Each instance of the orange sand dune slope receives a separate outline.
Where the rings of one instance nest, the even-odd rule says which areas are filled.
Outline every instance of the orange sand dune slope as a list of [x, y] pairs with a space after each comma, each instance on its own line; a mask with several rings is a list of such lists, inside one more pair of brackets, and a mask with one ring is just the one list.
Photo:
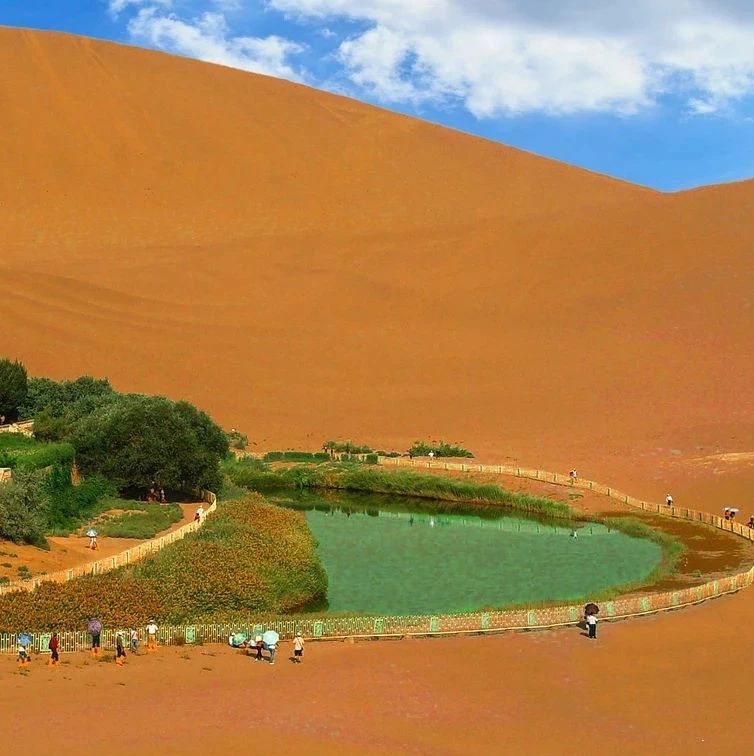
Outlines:
[[513, 455], [546, 465], [622, 452], [640, 456], [658, 448], [731, 450], [754, 449], [754, 410], [749, 391], [754, 379], [754, 183], [714, 187], [676, 195], [664, 195], [299, 85], [142, 50], [63, 35], [0, 29], [0, 101], [2, 108], [0, 194], [0, 351], [21, 357], [33, 373], [108, 375], [120, 389], [162, 392], [195, 400], [226, 424], [243, 428], [262, 446], [318, 444], [327, 436], [348, 436], [387, 445], [431, 435], [462, 441], [484, 455]]

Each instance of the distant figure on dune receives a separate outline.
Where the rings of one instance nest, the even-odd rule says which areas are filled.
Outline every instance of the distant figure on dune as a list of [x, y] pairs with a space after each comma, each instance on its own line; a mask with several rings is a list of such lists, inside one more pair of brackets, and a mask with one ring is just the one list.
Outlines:
[[93, 550], [97, 550], [97, 531], [92, 528], [87, 530], [86, 535], [90, 539], [87, 547]]
[[670, 507], [674, 506], [673, 505], [673, 498], [672, 496], [669, 492], [666, 496], [665, 500], [665, 504]]
[[754, 529], [754, 515], [752, 515], [749, 520], [747, 524], [749, 528]]
[[572, 484], [575, 483], [578, 477], [578, 475], [577, 470], [573, 469], [569, 472], [569, 476]]

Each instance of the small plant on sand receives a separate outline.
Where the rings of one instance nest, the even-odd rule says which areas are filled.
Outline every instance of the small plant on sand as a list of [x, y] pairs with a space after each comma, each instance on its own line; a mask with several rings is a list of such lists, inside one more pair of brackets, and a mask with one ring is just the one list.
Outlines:
[[24, 565], [20, 565], [17, 569], [17, 574], [20, 579], [25, 580], [31, 578], [32, 574], [28, 566]]

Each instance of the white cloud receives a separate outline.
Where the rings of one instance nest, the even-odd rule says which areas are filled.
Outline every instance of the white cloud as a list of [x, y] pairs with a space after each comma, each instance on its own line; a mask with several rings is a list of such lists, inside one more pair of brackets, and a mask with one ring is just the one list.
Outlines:
[[113, 16], [117, 16], [129, 7], [149, 5], [153, 7], [158, 6], [169, 8], [172, 4], [171, 0], [109, 0], [108, 6], [110, 12]]
[[205, 12], [195, 18], [184, 20], [175, 15], [162, 12], [157, 6], [151, 5], [143, 8], [129, 21], [128, 30], [133, 39], [170, 52], [240, 69], [298, 81], [302, 79], [302, 74], [289, 63], [289, 57], [304, 50], [299, 44], [277, 36], [257, 37], [233, 35], [223, 14], [219, 12]]
[[718, 112], [754, 90], [754, 3], [749, 0], [640, 0], [610, 4], [599, 0], [362, 0], [267, 0], [267, 7], [284, 12], [294, 19], [305, 18], [324, 24], [337, 18], [364, 22], [368, 28], [341, 42], [337, 56], [353, 83], [387, 102], [436, 103], [458, 99], [477, 117], [529, 112], [568, 113], [594, 111], [632, 113], [651, 105], [662, 93], [684, 96], [691, 112], [699, 114]]

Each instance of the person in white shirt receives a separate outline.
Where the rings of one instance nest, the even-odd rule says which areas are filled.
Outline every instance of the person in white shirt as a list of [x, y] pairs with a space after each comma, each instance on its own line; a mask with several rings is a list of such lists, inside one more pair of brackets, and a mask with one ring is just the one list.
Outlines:
[[157, 641], [156, 637], [158, 628], [152, 619], [146, 627], [148, 637], [147, 646], [147, 651], [152, 652], [156, 650], [157, 645]]
[[595, 614], [589, 614], [586, 619], [588, 627], [588, 637], [591, 639], [596, 639], [597, 622], [597, 618]]
[[301, 663], [303, 654], [304, 646], [304, 640], [299, 630], [294, 637], [293, 641], [294, 653], [294, 657], [293, 661], [296, 663]]
[[673, 505], [673, 498], [670, 493], [668, 493], [665, 498], [665, 502], [667, 506], [672, 507]]
[[195, 522], [200, 522], [203, 518], [205, 513], [204, 509], [202, 505], [200, 505], [196, 511], [194, 519]]

